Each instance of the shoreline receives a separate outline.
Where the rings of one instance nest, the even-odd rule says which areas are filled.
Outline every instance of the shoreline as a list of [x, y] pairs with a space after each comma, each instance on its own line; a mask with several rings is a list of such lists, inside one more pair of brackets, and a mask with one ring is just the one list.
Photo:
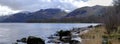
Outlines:
[[[80, 42], [81, 44], [82, 40], [82, 37], [81, 39], [80, 35], [86, 33], [90, 30], [92, 29], [90, 28], [93, 28], [98, 25], [100, 25], [98, 24], [96, 25], [90, 25], [85, 27], [75, 28], [67, 30], [70, 31], [72, 33], [71, 38], [72, 36], [71, 40], [75, 40]], [[45, 43], [48, 44], [50, 43], [46, 43], [50, 40], [45, 40]]]

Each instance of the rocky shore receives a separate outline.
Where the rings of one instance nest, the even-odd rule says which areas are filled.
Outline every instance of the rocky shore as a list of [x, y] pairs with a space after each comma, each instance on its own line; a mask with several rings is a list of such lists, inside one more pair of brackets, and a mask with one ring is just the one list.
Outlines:
[[28, 36], [30, 37], [23, 38], [19, 40], [15, 40], [17, 41], [13, 44], [18, 44], [22, 43], [29, 44], [81, 44], [82, 40], [81, 35], [88, 32], [90, 29], [91, 31], [91, 28], [97, 27], [101, 25], [92, 26], [91, 24], [91, 26], [79, 28], [74, 28], [70, 30], [62, 30], [58, 31], [54, 34], [50, 35], [52, 36], [47, 37], [48, 40], [43, 40], [43, 38], [32, 36]]

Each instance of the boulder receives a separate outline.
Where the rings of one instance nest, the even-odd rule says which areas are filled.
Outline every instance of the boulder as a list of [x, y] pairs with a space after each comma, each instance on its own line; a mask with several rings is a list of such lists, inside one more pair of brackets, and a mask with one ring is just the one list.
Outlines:
[[27, 44], [45, 44], [45, 41], [40, 38], [32, 36], [29, 36], [27, 40]]

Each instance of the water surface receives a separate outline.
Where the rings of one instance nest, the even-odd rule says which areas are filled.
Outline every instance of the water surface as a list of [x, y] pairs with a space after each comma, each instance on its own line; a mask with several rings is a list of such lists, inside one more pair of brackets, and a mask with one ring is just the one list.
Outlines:
[[56, 31], [61, 30], [69, 30], [75, 27], [77, 28], [80, 27], [84, 27], [92, 25], [97, 25], [97, 23], [0, 23], [0, 44], [10, 44], [14, 43], [17, 39], [20, 39], [24, 37], [33, 36], [40, 37], [44, 39], [45, 40], [47, 40], [47, 37], [50, 36], [50, 35], [55, 33]]

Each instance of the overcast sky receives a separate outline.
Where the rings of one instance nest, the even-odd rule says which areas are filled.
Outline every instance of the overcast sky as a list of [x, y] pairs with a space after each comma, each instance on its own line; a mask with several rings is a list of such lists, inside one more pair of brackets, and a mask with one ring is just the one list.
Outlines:
[[77, 8], [83, 7], [86, 6], [91, 6], [100, 5], [107, 6], [111, 5], [112, 1], [113, 0], [0, 0], [0, 15], [3, 14], [9, 14], [16, 13], [20, 11], [36, 11], [41, 9], [54, 8], [59, 8], [65, 10], [70, 10], [71, 11]]

